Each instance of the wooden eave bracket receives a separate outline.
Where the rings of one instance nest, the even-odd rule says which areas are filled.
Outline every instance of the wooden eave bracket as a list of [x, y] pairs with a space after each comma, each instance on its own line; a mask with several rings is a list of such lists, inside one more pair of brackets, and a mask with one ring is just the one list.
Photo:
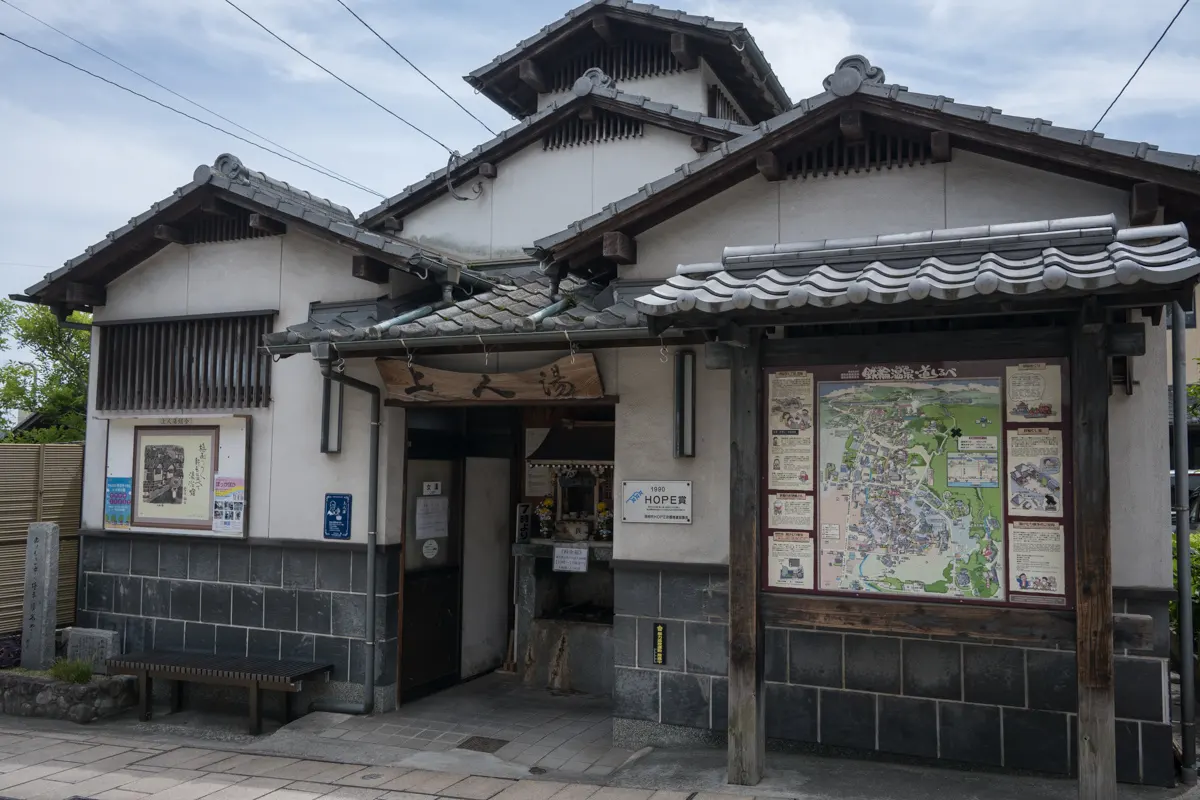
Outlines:
[[1161, 204], [1158, 184], [1144, 182], [1135, 184], [1131, 189], [1129, 201], [1129, 216], [1131, 225], [1138, 226], [1156, 224]]
[[229, 217], [237, 215], [241, 209], [216, 197], [207, 197], [197, 206], [202, 213], [218, 216]]
[[933, 131], [930, 135], [931, 159], [933, 163], [943, 163], [951, 161], [951, 151], [950, 134], [945, 131]]
[[698, 153], [703, 153], [709, 151], [710, 142], [706, 137], [698, 135], [694, 135], [690, 137], [690, 145], [693, 150]]
[[168, 225], [161, 224], [154, 226], [153, 237], [158, 240], [176, 244], [185, 245], [189, 243], [188, 239], [184, 232], [178, 228]]
[[498, 175], [498, 166], [492, 162], [483, 162], [478, 165], [477, 172], [478, 177], [486, 179], [495, 179]]
[[368, 281], [373, 283], [380, 284], [389, 282], [391, 269], [390, 265], [368, 255], [353, 255], [352, 260], [352, 273], [353, 277]]
[[785, 176], [785, 168], [782, 159], [774, 152], [767, 152], [759, 153], [756, 157], [756, 167], [758, 171], [766, 180], [774, 182], [782, 180]]
[[548, 93], [548, 84], [540, 68], [536, 62], [531, 59], [526, 59], [519, 62], [518, 69], [518, 76], [520, 80], [536, 92], [540, 94]]
[[281, 235], [287, 233], [287, 228], [286, 224], [280, 221], [259, 213], [251, 213], [249, 216], [248, 226], [252, 229], [273, 235]]
[[620, 35], [618, 29], [618, 24], [611, 17], [602, 14], [592, 19], [591, 23], [591, 27], [593, 31], [603, 42], [611, 47], [616, 45], [620, 40]]
[[684, 33], [676, 32], [671, 34], [670, 41], [671, 54], [683, 70], [695, 70], [699, 65], [699, 58], [694, 40]]
[[106, 289], [102, 286], [97, 286], [76, 282], [68, 282], [65, 287], [65, 303], [68, 308], [83, 306], [95, 307], [106, 305]]
[[619, 265], [626, 265], [635, 263], [637, 259], [636, 239], [618, 231], [604, 232], [602, 239], [602, 254], [603, 258], [610, 260]]
[[839, 116], [839, 129], [842, 136], [847, 142], [856, 143], [865, 140], [865, 131], [863, 120], [862, 112], [857, 110], [843, 111]]

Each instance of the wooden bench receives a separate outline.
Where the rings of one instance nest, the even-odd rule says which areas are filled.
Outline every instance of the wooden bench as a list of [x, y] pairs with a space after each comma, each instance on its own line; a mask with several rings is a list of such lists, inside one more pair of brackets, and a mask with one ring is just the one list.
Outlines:
[[[249, 694], [249, 732], [254, 735], [261, 733], [261, 691], [269, 690], [295, 694], [300, 691], [304, 680], [323, 677], [326, 681], [334, 665], [328, 664], [259, 658], [219, 656], [193, 653], [159, 652], [141, 652], [111, 658], [106, 661], [110, 673], [135, 675], [138, 680], [140, 720], [149, 721], [152, 716], [152, 683], [154, 679], [171, 680], [170, 703], [172, 713], [179, 710], [181, 697], [180, 686], [181, 682], [192, 682], [247, 687]], [[286, 702], [288, 722], [293, 718], [293, 703], [289, 694]]]

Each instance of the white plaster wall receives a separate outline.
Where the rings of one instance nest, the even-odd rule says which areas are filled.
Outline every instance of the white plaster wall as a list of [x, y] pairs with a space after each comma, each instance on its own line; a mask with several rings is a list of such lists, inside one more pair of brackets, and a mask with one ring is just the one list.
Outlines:
[[[417, 244], [447, 252], [469, 262], [527, 258], [523, 250], [533, 242], [601, 209], [606, 204], [631, 194], [644, 184], [695, 158], [688, 136], [646, 124], [642, 137], [546, 151], [539, 141], [498, 163], [498, 178], [483, 182], [483, 193], [476, 199], [460, 201], [446, 194], [404, 217], [404, 236]], [[458, 190], [462, 196], [472, 196], [468, 186]]]
[[1128, 194], [1123, 191], [1049, 173], [956, 149], [951, 162], [772, 183], [756, 175], [638, 236], [638, 263], [622, 270], [622, 277], [632, 279], [660, 279], [673, 275], [677, 264], [720, 260], [724, 246], [775, 243], [893, 233], [982, 224], [1113, 213], [1121, 225], [1127, 224]]
[[[372, 299], [387, 290], [351, 276], [351, 251], [295, 231], [284, 236], [237, 242], [184, 246], [171, 245], [108, 286], [108, 304], [95, 314], [98, 321], [277, 308], [276, 330], [307, 320], [309, 302]], [[323, 495], [327, 492], [353, 493], [352, 541], [365, 541], [368, 524], [368, 461], [370, 397], [349, 387], [345, 390], [342, 453], [320, 454], [321, 375], [314, 361], [303, 354], [279, 361], [272, 366], [272, 404], [266, 409], [207, 409], [203, 411], [235, 411], [252, 415], [249, 537], [321, 540]], [[83, 516], [85, 527], [102, 528], [105, 419], [138, 414], [96, 411], [94, 389], [90, 389]], [[402, 468], [403, 412], [382, 415], [379, 479], [379, 532], [381, 543], [389, 542], [387, 502], [396, 492], [389, 489], [389, 473]], [[349, 361], [347, 374], [382, 386], [373, 361]], [[189, 416], [188, 410], [161, 410], [145, 417]], [[388, 434], [396, 429], [401, 455], [398, 461]]]
[[510, 459], [482, 458], [466, 458], [464, 467], [465, 495], [470, 500], [465, 504], [463, 533], [462, 588], [461, 674], [463, 678], [473, 677], [500, 666], [506, 656], [508, 611], [511, 595], [508, 572], [510, 557]]
[[696, 369], [696, 456], [692, 458], [673, 458], [673, 357], [662, 363], [658, 348], [628, 348], [617, 351], [617, 385], [620, 397], [616, 412], [614, 485], [626, 480], [692, 480], [693, 524], [627, 524], [615, 513], [614, 558], [689, 563], [726, 563], [728, 558], [729, 524], [729, 371]]
[[[1115, 387], [1109, 403], [1109, 435], [1113, 580], [1115, 586], [1143, 586], [1170, 588], [1172, 583], [1168, 425], [1165, 414], [1168, 406], [1165, 325], [1155, 328], [1146, 320], [1146, 354], [1133, 359], [1133, 374], [1139, 382], [1132, 395], [1126, 395], [1123, 389]], [[1135, 311], [1134, 320], [1141, 318]]]

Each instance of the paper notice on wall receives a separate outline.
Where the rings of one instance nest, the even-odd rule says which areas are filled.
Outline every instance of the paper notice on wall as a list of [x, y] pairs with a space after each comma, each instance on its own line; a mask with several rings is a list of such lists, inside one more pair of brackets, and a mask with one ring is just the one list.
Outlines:
[[416, 498], [415, 531], [416, 539], [420, 540], [445, 537], [449, 535], [448, 523], [449, 519], [449, 496], [424, 496]]
[[1006, 461], [1008, 508], [1010, 516], [1062, 518], [1063, 514], [1063, 452], [1061, 431], [1042, 428], [1023, 428], [1008, 432]]
[[1027, 363], [1006, 367], [1006, 406], [1007, 422], [1062, 422], [1061, 395], [1061, 367], [1055, 364], [1037, 363]]
[[812, 531], [814, 527], [815, 503], [814, 496], [810, 494], [798, 493], [780, 493], [769, 495], [769, 502], [770, 514], [768, 527], [772, 529], [780, 529]]
[[214, 480], [214, 502], [212, 530], [216, 532], [239, 533], [243, 532], [245, 504], [245, 488], [244, 479], [239, 477], [226, 477], [218, 475]]
[[810, 534], [781, 532], [769, 537], [768, 568], [768, 586], [797, 589], [812, 589], [814, 568], [814, 543]]
[[[526, 465], [524, 496], [540, 498], [552, 494], [553, 490], [553, 476], [550, 468], [545, 466], [536, 466]], [[525, 428], [525, 454], [526, 458], [533, 454], [542, 443], [549, 432], [550, 428]]]
[[821, 543], [823, 547], [829, 544], [836, 544], [841, 538], [840, 525], [837, 523], [824, 523], [820, 525]]
[[814, 383], [812, 373], [801, 371], [782, 371], [770, 373], [768, 383], [769, 405], [769, 430], [768, 451], [769, 489], [812, 491], [813, 487], [814, 423]]
[[1065, 538], [1063, 525], [1057, 523], [1033, 521], [1010, 522], [1009, 529], [1009, 544], [1011, 556], [1009, 574], [1010, 591], [1057, 595], [1065, 594]]

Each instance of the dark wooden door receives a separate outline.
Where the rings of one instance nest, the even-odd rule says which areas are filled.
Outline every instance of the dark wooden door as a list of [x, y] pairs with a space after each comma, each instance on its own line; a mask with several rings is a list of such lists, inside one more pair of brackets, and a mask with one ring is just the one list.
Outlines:
[[458, 683], [461, 663], [461, 535], [462, 485], [461, 434], [449, 425], [414, 430], [410, 422], [405, 484], [404, 574], [402, 594], [402, 623], [400, 665], [400, 698], [403, 703]]

